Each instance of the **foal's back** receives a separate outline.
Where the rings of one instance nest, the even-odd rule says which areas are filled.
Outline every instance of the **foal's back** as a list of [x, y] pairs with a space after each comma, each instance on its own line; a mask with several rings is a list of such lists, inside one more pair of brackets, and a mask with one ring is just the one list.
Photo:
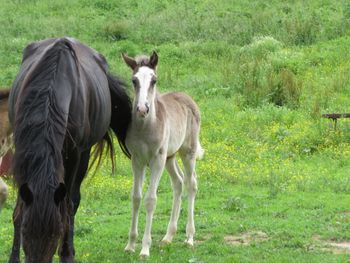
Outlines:
[[174, 154], [178, 151], [182, 152], [186, 151], [187, 152], [192, 150], [190, 149], [196, 149], [196, 146], [198, 138], [200, 123], [200, 113], [198, 107], [191, 97], [184, 93], [178, 92], [173, 92], [169, 93], [166, 93], [159, 96], [159, 103], [161, 103], [164, 109], [166, 116], [167, 120], [167, 124], [169, 128], [169, 142], [168, 157]]

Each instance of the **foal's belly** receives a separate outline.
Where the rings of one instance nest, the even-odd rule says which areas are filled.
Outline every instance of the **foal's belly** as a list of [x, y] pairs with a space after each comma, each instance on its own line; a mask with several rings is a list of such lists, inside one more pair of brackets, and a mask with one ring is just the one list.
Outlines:
[[185, 125], [181, 123], [182, 124], [179, 124], [175, 127], [170, 127], [169, 132], [169, 136], [167, 146], [167, 157], [172, 156], [176, 154], [182, 146], [184, 142], [186, 135]]
[[169, 157], [175, 155], [179, 150], [181, 146], [181, 141], [183, 140], [169, 140], [167, 151], [167, 157]]
[[152, 158], [154, 158], [158, 155], [166, 154], [166, 157], [169, 157], [175, 155], [178, 151], [180, 149], [181, 145], [180, 141], [169, 141], [168, 143], [160, 144], [160, 143], [141, 140], [136, 140], [126, 139], [126, 144], [131, 154], [131, 156], [141, 162], [147, 165], [148, 165]]
[[145, 138], [134, 136], [133, 136], [129, 134], [126, 139], [126, 145], [131, 154], [132, 158], [135, 158], [140, 161], [148, 165], [151, 159], [155, 157], [158, 154], [162, 152], [162, 144], [157, 141], [158, 140], [154, 140], [151, 138]]
[[150, 161], [157, 151], [154, 147], [150, 147], [147, 143], [141, 141], [137, 142], [135, 141], [131, 144], [127, 144], [127, 146], [130, 152], [133, 159], [137, 159], [140, 162], [146, 164], [144, 165], [148, 165]]

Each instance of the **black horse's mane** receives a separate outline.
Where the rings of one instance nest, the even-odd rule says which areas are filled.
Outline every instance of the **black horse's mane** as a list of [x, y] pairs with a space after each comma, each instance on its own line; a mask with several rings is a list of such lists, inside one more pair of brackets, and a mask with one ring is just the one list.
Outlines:
[[[58, 41], [41, 56], [32, 71], [27, 76], [22, 85], [19, 99], [15, 106], [16, 118], [14, 121], [14, 137], [16, 149], [14, 156], [13, 163], [14, 179], [19, 187], [25, 184], [31, 187], [31, 192], [35, 193], [34, 197], [38, 201], [33, 203], [32, 212], [41, 216], [38, 218], [33, 218], [27, 223], [31, 225], [31, 230], [39, 235], [41, 230], [51, 228], [53, 233], [60, 230], [56, 229], [54, 209], [56, 209], [54, 203], [49, 201], [60, 182], [63, 182], [63, 166], [61, 153], [66, 132], [67, 120], [67, 114], [59, 106], [56, 94], [55, 85], [57, 85], [57, 79], [61, 78], [58, 68], [61, 59], [65, 56], [72, 56], [71, 50], [66, 41]], [[61, 208], [64, 212], [67, 209]], [[66, 202], [62, 202], [64, 207]]]
[[17, 114], [14, 124], [14, 131], [15, 144], [17, 148], [14, 158], [14, 163], [15, 179], [19, 185], [34, 180], [40, 182], [45, 182], [53, 187], [57, 185], [59, 181], [55, 176], [58, 166], [62, 163], [61, 156], [61, 152], [62, 146], [59, 142], [65, 134], [66, 125], [62, 110], [57, 107], [57, 102], [54, 87], [57, 74], [58, 63], [64, 47], [56, 44], [46, 52], [37, 64], [35, 69], [27, 76], [26, 83], [23, 83], [19, 102], [15, 105]]

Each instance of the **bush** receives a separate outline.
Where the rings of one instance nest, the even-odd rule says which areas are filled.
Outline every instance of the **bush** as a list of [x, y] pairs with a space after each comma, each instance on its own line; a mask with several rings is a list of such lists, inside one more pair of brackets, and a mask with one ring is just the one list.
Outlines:
[[267, 103], [272, 103], [279, 106], [286, 106], [290, 108], [298, 108], [300, 100], [302, 83], [297, 78], [296, 74], [289, 67], [290, 63], [289, 59], [292, 55], [284, 51], [282, 43], [271, 37], [258, 37], [253, 39], [252, 43], [241, 48], [238, 59], [239, 77], [238, 92], [242, 94], [247, 105], [255, 107]]
[[121, 21], [117, 20], [119, 21], [114, 21], [107, 23], [103, 29], [104, 34], [109, 40], [113, 40], [113, 41], [125, 39], [127, 38], [129, 29], [129, 24], [125, 21]]

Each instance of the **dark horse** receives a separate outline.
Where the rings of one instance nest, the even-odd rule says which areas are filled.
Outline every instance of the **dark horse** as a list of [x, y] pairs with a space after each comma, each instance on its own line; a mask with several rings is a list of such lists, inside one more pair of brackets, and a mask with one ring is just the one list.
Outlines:
[[110, 75], [105, 58], [94, 50], [71, 38], [56, 38], [33, 43], [24, 49], [21, 68], [11, 90], [9, 102], [9, 116], [13, 126], [15, 150], [13, 162], [14, 179], [19, 189], [19, 193], [13, 217], [14, 225], [14, 238], [12, 252], [9, 262], [18, 262], [21, 243], [25, 254], [26, 262], [46, 263], [51, 261], [58, 247], [61, 262], [74, 262], [73, 236], [74, 232], [74, 216], [80, 203], [80, 186], [87, 170], [92, 146], [96, 144], [97, 156], [101, 157], [105, 142], [109, 147], [109, 152], [113, 156], [113, 146], [109, 131], [109, 126], [115, 132], [122, 148], [127, 153], [124, 142], [126, 132], [131, 116], [131, 104], [122, 82]]

